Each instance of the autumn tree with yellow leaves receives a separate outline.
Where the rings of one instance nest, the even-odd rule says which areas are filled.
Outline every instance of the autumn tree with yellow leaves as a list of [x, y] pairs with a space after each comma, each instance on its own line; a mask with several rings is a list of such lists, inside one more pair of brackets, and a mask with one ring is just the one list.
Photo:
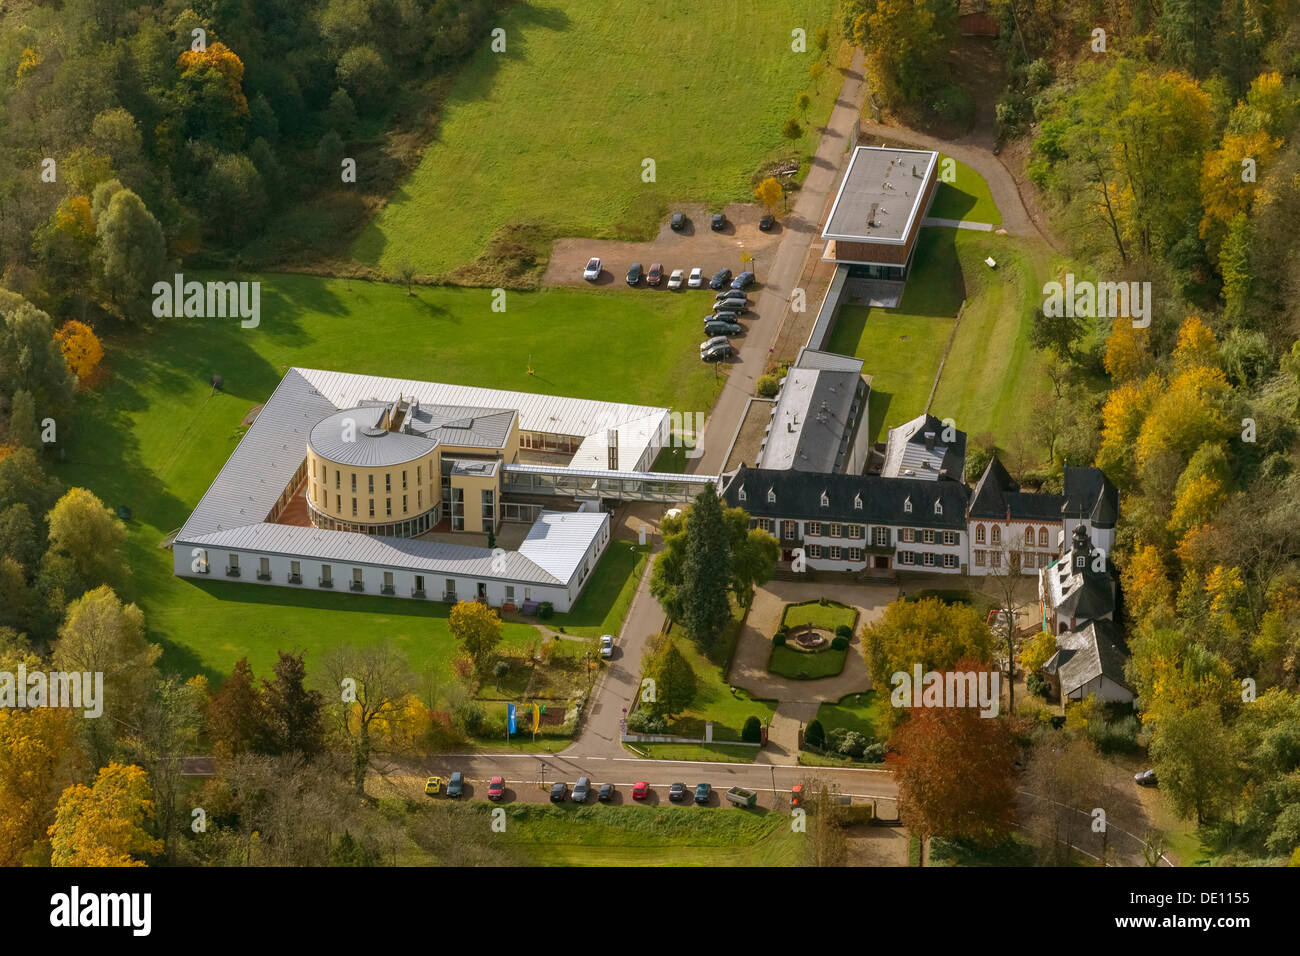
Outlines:
[[59, 799], [54, 822], [49, 828], [52, 850], [51, 864], [55, 866], [100, 867], [141, 867], [147, 864], [140, 858], [160, 854], [164, 845], [144, 828], [155, 812], [152, 793], [144, 770], [137, 766], [111, 762], [100, 770], [91, 786], [77, 784], [65, 790]]

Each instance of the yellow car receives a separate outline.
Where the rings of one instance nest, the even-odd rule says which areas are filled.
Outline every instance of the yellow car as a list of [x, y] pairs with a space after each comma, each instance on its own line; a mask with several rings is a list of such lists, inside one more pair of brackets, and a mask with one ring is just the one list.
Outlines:
[[426, 795], [435, 795], [441, 792], [444, 782], [443, 778], [439, 776], [430, 776], [427, 780], [424, 788]]

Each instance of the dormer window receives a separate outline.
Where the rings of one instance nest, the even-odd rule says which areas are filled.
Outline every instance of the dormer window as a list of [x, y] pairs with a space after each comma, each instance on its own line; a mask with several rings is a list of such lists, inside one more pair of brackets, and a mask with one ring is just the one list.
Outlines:
[[766, 499], [769, 504], [774, 504], [776, 501], [776, 497], [774, 489], [769, 489], [767, 493]]
[[1081, 570], [1085, 567], [1086, 559], [1085, 555], [1078, 555], [1075, 561], [1075, 565], [1077, 569]]
[[820, 498], [820, 503], [823, 508], [829, 507], [829, 500], [828, 496], [825, 491], [823, 491]]
[[853, 508], [856, 510], [862, 510], [863, 506], [862, 499], [860, 493], [855, 495]]
[[936, 500], [934, 506], [934, 513], [937, 515], [943, 515], [943, 508], [941, 502], [938, 500]]
[[904, 512], [910, 514], [913, 510], [911, 501], [909, 496], [904, 503]]
[[737, 499], [742, 502], [747, 500], [747, 495], [742, 485], [738, 490]]

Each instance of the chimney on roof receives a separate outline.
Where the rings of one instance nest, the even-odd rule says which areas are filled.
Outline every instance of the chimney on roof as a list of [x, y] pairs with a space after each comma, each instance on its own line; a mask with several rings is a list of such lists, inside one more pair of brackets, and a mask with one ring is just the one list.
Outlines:
[[935, 444], [935, 431], [926, 431], [924, 434], [925, 445], [927, 449], [933, 449]]

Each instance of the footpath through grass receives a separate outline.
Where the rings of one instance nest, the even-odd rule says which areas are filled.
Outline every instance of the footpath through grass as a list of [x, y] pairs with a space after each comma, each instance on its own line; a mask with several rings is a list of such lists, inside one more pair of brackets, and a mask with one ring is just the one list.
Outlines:
[[[786, 0], [779, 4], [667, 0], [651, 5], [622, 0], [542, 0], [508, 7], [500, 18], [507, 49], [495, 54], [487, 46], [463, 68], [446, 101], [434, 139], [415, 170], [353, 246], [356, 259], [391, 274], [405, 260], [421, 274], [440, 275], [475, 259], [506, 226], [519, 225], [542, 237], [651, 238], [669, 203], [752, 201], [752, 176], [767, 160], [812, 153], [843, 80], [833, 64], [815, 89], [808, 70], [818, 55], [812, 42], [818, 28], [834, 28], [831, 8], [821, 0]], [[792, 143], [782, 138], [782, 125], [792, 116], [804, 127], [803, 137]], [[806, 31], [807, 52], [792, 51], [792, 29]], [[796, 97], [805, 90], [813, 99], [805, 117], [796, 107]], [[830, 48], [835, 58], [847, 53], [835, 37]], [[654, 161], [653, 180], [645, 181], [646, 160]]]

